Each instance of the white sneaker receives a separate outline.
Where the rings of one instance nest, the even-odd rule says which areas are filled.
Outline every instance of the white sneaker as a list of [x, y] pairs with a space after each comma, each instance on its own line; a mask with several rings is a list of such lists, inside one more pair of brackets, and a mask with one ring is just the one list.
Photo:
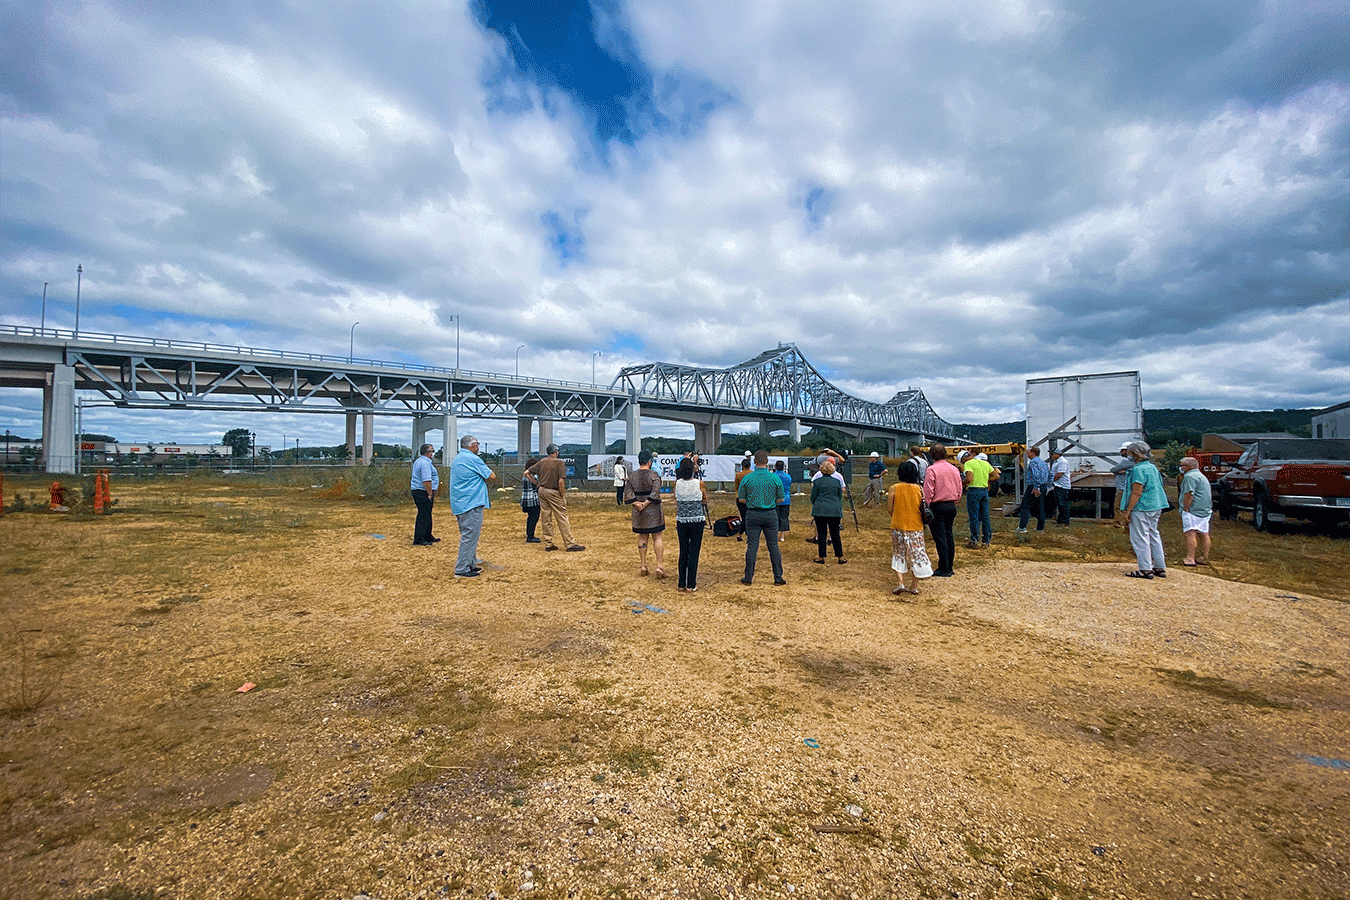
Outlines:
[[1018, 528], [1017, 531], [1018, 534], [1027, 534], [1028, 532], [1029, 531], [1025, 528]]

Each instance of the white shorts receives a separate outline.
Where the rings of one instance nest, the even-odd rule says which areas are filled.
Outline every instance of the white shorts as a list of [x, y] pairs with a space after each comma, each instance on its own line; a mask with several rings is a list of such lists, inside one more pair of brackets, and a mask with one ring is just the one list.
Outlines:
[[1208, 534], [1210, 530], [1210, 522], [1211, 516], [1197, 517], [1184, 510], [1181, 510], [1181, 520], [1183, 528], [1183, 532], [1188, 532], [1193, 531], [1201, 533]]

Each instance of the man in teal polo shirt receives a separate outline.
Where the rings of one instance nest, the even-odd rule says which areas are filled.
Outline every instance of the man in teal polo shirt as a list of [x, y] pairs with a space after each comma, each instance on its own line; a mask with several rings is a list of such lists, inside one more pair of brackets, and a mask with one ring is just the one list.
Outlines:
[[777, 506], [786, 498], [783, 484], [768, 467], [768, 451], [760, 450], [754, 454], [755, 468], [741, 479], [737, 492], [738, 502], [743, 503], [746, 509], [744, 520], [747, 541], [744, 576], [740, 582], [747, 585], [752, 584], [761, 532], [766, 537], [776, 585], [785, 585], [779, 542]]

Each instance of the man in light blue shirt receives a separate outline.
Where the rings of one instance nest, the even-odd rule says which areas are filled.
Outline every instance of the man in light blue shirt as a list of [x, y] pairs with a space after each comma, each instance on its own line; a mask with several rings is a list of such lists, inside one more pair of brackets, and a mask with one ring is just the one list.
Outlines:
[[480, 444], [473, 435], [466, 435], [460, 441], [461, 449], [452, 462], [450, 469], [450, 499], [452, 512], [457, 516], [460, 533], [460, 543], [454, 573], [457, 577], [477, 577], [481, 572], [481, 562], [476, 555], [482, 528], [484, 511], [491, 506], [486, 483], [496, 478], [495, 473], [476, 455]]
[[439, 541], [432, 533], [433, 527], [432, 513], [435, 495], [439, 486], [439, 474], [432, 460], [435, 448], [430, 444], [423, 444], [419, 449], [419, 454], [412, 467], [410, 488], [413, 500], [417, 508], [413, 545], [418, 546], [428, 546]]
[[[1186, 555], [1183, 561], [1185, 566], [1207, 565], [1211, 549], [1210, 528], [1210, 519], [1212, 512], [1212, 495], [1210, 481], [1201, 473], [1198, 458], [1186, 457], [1179, 462], [1182, 475], [1178, 490], [1182, 524], [1186, 545]], [[1202, 552], [1197, 556], [1197, 543]]]

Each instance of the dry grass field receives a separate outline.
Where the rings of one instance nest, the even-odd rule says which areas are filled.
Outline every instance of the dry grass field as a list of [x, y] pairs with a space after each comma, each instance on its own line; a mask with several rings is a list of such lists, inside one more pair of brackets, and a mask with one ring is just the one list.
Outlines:
[[[14, 510], [0, 518], [3, 776], [0, 780], [0, 897], [120, 900], [223, 898], [1125, 898], [1343, 898], [1350, 895], [1350, 602], [1346, 535], [1258, 534], [1245, 521], [1216, 523], [1214, 567], [1182, 570], [1175, 514], [1165, 528], [1174, 565], [1167, 580], [1134, 582], [1125, 534], [1088, 521], [1019, 540], [1000, 518], [992, 551], [958, 550], [955, 578], [928, 580], [913, 603], [895, 599], [884, 511], [864, 508], [845, 520], [846, 565], [813, 565], [805, 500], [796, 503], [783, 587], [773, 587], [764, 551], [754, 586], [739, 585], [745, 544], [707, 534], [697, 594], [676, 592], [673, 523], [663, 580], [639, 577], [627, 513], [602, 496], [571, 497], [573, 527], [585, 553], [549, 553], [526, 543], [515, 493], [497, 494], [485, 528], [483, 578], [454, 579], [455, 523], [441, 500], [436, 548], [411, 547], [412, 504], [306, 478], [116, 480], [113, 515]], [[46, 481], [5, 479], [5, 500], [45, 493]], [[732, 511], [729, 495], [719, 495], [713, 514]]]

